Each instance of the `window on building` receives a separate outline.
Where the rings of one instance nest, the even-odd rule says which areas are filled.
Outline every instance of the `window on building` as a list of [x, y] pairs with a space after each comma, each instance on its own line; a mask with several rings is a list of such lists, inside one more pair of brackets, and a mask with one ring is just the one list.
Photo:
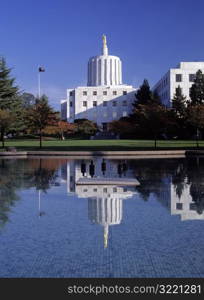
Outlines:
[[189, 209], [192, 210], [196, 210], [196, 206], [195, 203], [191, 203], [189, 206]]
[[97, 91], [93, 91], [93, 95], [97, 95]]
[[83, 189], [83, 192], [88, 192], [88, 189]]
[[107, 105], [107, 101], [103, 101], [103, 106], [106, 107]]
[[123, 106], [127, 106], [127, 100], [124, 100], [122, 103]]
[[70, 101], [70, 107], [74, 106], [73, 105], [72, 101]]
[[176, 203], [176, 209], [178, 210], [182, 210], [183, 206], [183, 204], [181, 203]]
[[107, 91], [103, 91], [103, 95], [107, 95]]
[[97, 192], [97, 188], [94, 188], [93, 191], [96, 192]]
[[114, 194], [115, 193], [117, 192], [117, 188], [115, 186], [113, 189]]
[[194, 74], [189, 74], [189, 82], [194, 82], [196, 75]]
[[176, 82], [182, 82], [182, 74], [176, 74]]
[[103, 192], [106, 193], [107, 193], [107, 188], [103, 188]]
[[87, 101], [83, 101], [83, 107], [87, 107]]
[[127, 116], [127, 111], [123, 111], [122, 116], [125, 117]]
[[112, 106], [116, 107], [117, 105], [117, 101], [113, 101], [112, 104]]
[[117, 95], [117, 91], [113, 91], [113, 95]]
[[97, 105], [97, 101], [93, 101], [93, 106], [96, 107]]
[[117, 116], [117, 112], [113, 112], [113, 118], [116, 118]]
[[123, 95], [127, 95], [127, 91], [123, 91]]
[[87, 91], [83, 91], [83, 95], [86, 96], [87, 95]]
[[70, 91], [69, 95], [72, 96], [73, 96], [73, 91]]

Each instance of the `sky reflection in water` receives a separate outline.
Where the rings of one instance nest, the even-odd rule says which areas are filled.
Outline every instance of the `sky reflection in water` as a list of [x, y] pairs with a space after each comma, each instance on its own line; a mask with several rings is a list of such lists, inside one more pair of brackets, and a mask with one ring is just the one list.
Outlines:
[[69, 160], [61, 158], [37, 159], [0, 159], [0, 277], [204, 277], [204, 240], [203, 236], [204, 216], [204, 158], [174, 159], [140, 159], [134, 160], [126, 159], [114, 160], [103, 158], [97, 158]]

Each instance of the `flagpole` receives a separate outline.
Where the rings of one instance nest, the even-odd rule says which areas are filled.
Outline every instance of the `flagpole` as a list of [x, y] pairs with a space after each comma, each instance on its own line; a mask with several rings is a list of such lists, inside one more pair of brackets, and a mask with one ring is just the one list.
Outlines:
[[38, 67], [38, 97], [40, 100], [41, 94], [41, 75], [40, 74], [41, 72], [45, 72], [45, 69], [43, 67], [39, 66]]
[[41, 191], [39, 190], [38, 194], [38, 198], [39, 202], [38, 200], [39, 203], [38, 203], [39, 217], [42, 215], [40, 215], [41, 213]]
[[38, 66], [38, 97], [40, 100], [41, 92], [40, 87], [41, 89], [40, 83], [41, 85], [40, 78], [41, 80], [40, 75], [40, 71], [39, 70], [40, 66]]

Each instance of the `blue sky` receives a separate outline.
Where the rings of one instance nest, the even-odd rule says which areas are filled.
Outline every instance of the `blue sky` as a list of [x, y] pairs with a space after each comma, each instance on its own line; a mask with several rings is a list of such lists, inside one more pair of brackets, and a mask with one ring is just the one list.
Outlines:
[[46, 68], [46, 72], [42, 74], [42, 91], [48, 95], [53, 106], [59, 110], [59, 100], [65, 98], [67, 88], [72, 88], [82, 85], [86, 85], [87, 73], [87, 62], [90, 56], [100, 54], [102, 43], [101, 38], [103, 33], [107, 35], [107, 40], [110, 54], [119, 56], [123, 62], [123, 82], [138, 87], [146, 77], [152, 86], [170, 67], [175, 67], [179, 61], [204, 61], [203, 17], [204, 7], [204, 0], [198, 0], [93, 0], [16, 0], [6, 1], [0, 0], [1, 9], [0, 26], [0, 54], [5, 57], [9, 66], [13, 68], [12, 72], [20, 89], [28, 92], [37, 93], [37, 68], [39, 64]]

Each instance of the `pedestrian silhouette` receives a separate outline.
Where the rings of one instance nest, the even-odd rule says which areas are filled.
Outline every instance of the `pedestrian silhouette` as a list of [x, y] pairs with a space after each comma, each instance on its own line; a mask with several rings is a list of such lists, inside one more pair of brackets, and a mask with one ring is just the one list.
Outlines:
[[91, 177], [93, 177], [95, 173], [95, 167], [93, 163], [93, 161], [91, 161], [91, 164], [89, 166], [89, 173]]
[[119, 162], [118, 166], [117, 170], [118, 168], [118, 174], [120, 178], [122, 174], [122, 166], [121, 162]]
[[101, 168], [103, 175], [105, 175], [106, 169], [106, 163], [104, 158], [101, 164]]
[[81, 166], [81, 172], [83, 176], [85, 176], [86, 170], [86, 165], [84, 161], [82, 161]]

